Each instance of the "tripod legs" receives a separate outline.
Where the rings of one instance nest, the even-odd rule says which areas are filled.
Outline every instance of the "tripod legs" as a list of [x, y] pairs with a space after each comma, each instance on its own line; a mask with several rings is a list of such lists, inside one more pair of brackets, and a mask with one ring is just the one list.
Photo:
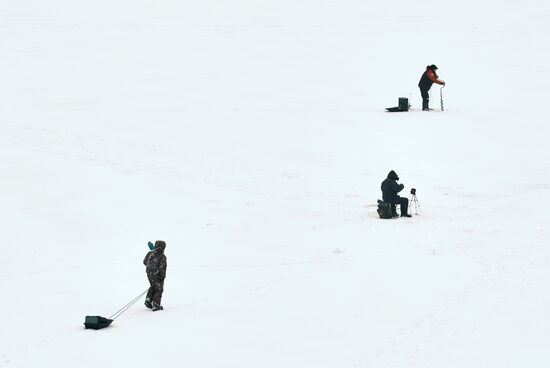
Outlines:
[[416, 215], [418, 215], [418, 211], [420, 210], [420, 207], [416, 194], [414, 194], [411, 196], [410, 203], [411, 203], [410, 207], [412, 207], [414, 204], [415, 214]]

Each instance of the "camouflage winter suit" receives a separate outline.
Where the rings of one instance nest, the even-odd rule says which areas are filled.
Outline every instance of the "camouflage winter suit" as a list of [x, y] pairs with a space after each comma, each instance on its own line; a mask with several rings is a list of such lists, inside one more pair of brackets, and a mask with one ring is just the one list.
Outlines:
[[164, 280], [166, 275], [167, 259], [164, 253], [165, 245], [163, 241], [161, 244], [157, 244], [155, 250], [147, 253], [143, 261], [144, 265], [146, 265], [146, 271], [148, 279], [150, 283], [150, 287], [147, 294], [147, 299], [151, 301], [152, 303], [160, 306], [163, 290]]

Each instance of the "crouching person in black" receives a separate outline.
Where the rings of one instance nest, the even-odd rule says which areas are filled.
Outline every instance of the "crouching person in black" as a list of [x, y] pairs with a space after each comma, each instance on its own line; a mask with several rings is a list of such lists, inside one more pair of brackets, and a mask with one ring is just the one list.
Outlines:
[[404, 189], [404, 185], [396, 183], [399, 179], [398, 175], [392, 169], [389, 173], [386, 179], [382, 182], [381, 187], [383, 194], [383, 201], [387, 202], [391, 204], [392, 212], [393, 216], [397, 218], [396, 208], [396, 204], [400, 204], [401, 214], [402, 217], [412, 217], [408, 213], [408, 204], [409, 200], [405, 197], [401, 197], [397, 194]]
[[155, 311], [164, 309], [161, 305], [161, 300], [163, 292], [164, 280], [166, 275], [167, 261], [164, 251], [166, 247], [166, 243], [161, 240], [157, 240], [152, 251], [148, 252], [143, 262], [146, 267], [146, 272], [150, 285], [145, 302], [145, 306]]

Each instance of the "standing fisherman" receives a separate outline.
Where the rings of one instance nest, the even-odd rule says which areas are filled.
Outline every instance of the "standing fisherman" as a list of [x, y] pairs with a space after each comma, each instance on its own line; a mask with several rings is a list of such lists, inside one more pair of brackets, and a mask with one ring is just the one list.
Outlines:
[[429, 91], [433, 83], [439, 84], [445, 86], [445, 82], [442, 80], [440, 80], [436, 72], [437, 66], [432, 64], [432, 65], [426, 67], [426, 71], [423, 74], [420, 80], [418, 85], [420, 89], [422, 98], [423, 99], [422, 108], [423, 111], [430, 111], [429, 104]]
[[163, 291], [164, 281], [166, 275], [167, 261], [164, 251], [166, 247], [166, 243], [161, 240], [157, 240], [154, 245], [154, 250], [149, 251], [144, 258], [143, 262], [146, 267], [146, 272], [150, 285], [145, 302], [145, 306], [153, 311], [162, 310], [161, 300]]

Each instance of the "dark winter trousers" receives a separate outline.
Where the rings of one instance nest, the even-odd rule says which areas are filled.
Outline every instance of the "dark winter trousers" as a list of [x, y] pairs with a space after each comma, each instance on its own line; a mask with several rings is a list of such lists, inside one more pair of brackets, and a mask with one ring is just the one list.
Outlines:
[[150, 287], [147, 293], [146, 298], [157, 305], [161, 305], [161, 300], [163, 291], [164, 279], [160, 279], [158, 276], [148, 273], [147, 276], [150, 283]]
[[407, 215], [408, 213], [408, 202], [409, 202], [408, 198], [402, 197], [397, 197], [397, 199], [393, 201], [389, 201], [390, 205], [391, 203], [392, 214], [396, 215], [396, 204], [400, 204], [401, 215]]
[[423, 100], [422, 107], [423, 110], [428, 110], [429, 108], [429, 89], [426, 89], [420, 88], [421, 95]]

